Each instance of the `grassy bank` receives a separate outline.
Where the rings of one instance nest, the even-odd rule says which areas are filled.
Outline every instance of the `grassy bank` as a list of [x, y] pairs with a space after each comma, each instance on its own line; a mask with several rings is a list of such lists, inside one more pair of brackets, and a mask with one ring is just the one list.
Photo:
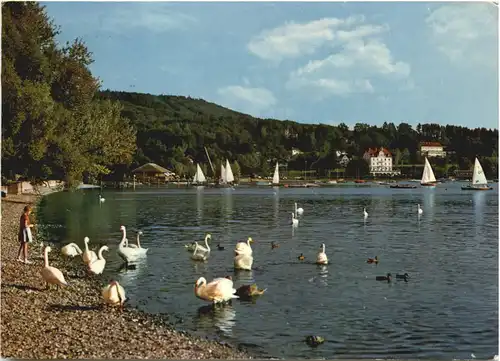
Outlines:
[[17, 237], [19, 218], [26, 203], [36, 203], [37, 196], [19, 196], [9, 195], [8, 199], [2, 200], [1, 269], [2, 278], [1, 289], [1, 358], [8, 358], [136, 358], [217, 359], [250, 359], [249, 355], [225, 344], [213, 341], [206, 341], [175, 330], [170, 326], [164, 317], [148, 315], [134, 309], [125, 308], [124, 312], [103, 307], [100, 289], [110, 281], [99, 277], [84, 276], [83, 264], [79, 258], [69, 262], [61, 258], [59, 248], [51, 244], [52, 250], [49, 254], [49, 263], [63, 272], [70, 287], [58, 290], [54, 288], [45, 291], [45, 284], [40, 273], [43, 266], [43, 258], [39, 240], [30, 246], [29, 257], [33, 264], [25, 264], [17, 261], [18, 242]]

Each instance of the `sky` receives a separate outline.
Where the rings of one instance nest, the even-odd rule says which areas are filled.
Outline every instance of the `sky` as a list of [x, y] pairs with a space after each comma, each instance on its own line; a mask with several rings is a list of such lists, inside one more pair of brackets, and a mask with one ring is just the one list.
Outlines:
[[304, 123], [338, 124], [343, 122], [351, 126], [358, 122], [381, 126], [382, 122], [435, 123], [475, 127], [498, 128], [498, 7], [491, 3], [409, 2], [329, 2], [183, 2], [45, 2], [48, 14], [62, 30], [57, 40], [63, 43], [79, 37], [85, 41], [95, 60], [91, 67], [92, 72], [103, 81], [103, 89], [186, 96], [204, 99], [258, 117], [295, 120]]

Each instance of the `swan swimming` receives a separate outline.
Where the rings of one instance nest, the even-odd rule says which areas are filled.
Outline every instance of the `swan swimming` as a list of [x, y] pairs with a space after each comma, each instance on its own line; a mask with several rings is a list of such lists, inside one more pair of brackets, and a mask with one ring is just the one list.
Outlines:
[[140, 248], [126, 247], [125, 244], [127, 242], [126, 235], [126, 229], [124, 225], [120, 226], [120, 230], [122, 233], [122, 238], [119, 244], [117, 252], [122, 259], [127, 262], [132, 262], [145, 255], [148, 249]]
[[251, 270], [252, 268], [253, 262], [253, 258], [251, 255], [247, 254], [239, 254], [234, 257], [234, 269], [247, 270]]
[[203, 300], [212, 302], [214, 304], [227, 302], [234, 298], [239, 298], [236, 294], [235, 296], [236, 290], [233, 286], [233, 281], [229, 279], [225, 278], [217, 278], [207, 284], [207, 280], [203, 277], [201, 277], [196, 281], [194, 290], [196, 297]]
[[292, 216], [292, 225], [294, 226], [298, 226], [299, 222], [300, 221], [296, 218], [295, 213], [292, 212], [291, 214]]
[[53, 284], [58, 286], [69, 286], [65, 279], [63, 273], [57, 268], [49, 265], [48, 254], [51, 250], [51, 246], [46, 246], [44, 250], [44, 267], [41, 271], [41, 274], [46, 283], [46, 289], [49, 289], [49, 284]]
[[253, 251], [250, 245], [250, 244], [254, 242], [252, 238], [250, 237], [249, 236], [246, 242], [238, 242], [235, 249], [235, 255], [243, 254], [247, 254], [252, 255]]
[[193, 260], [202, 261], [206, 261], [208, 258], [210, 254], [210, 249], [207, 243], [208, 250], [204, 249], [206, 248], [201, 249], [199, 244], [196, 241], [195, 243], [195, 249], [192, 254], [191, 257]]
[[367, 219], [368, 215], [367, 211], [366, 210], [366, 206], [363, 210], [364, 219]]
[[327, 256], [325, 252], [325, 245], [323, 242], [321, 249], [322, 250], [318, 253], [316, 263], [320, 265], [324, 265], [328, 264], [328, 260]]
[[418, 215], [422, 215], [423, 213], [423, 211], [421, 207], [420, 208], [420, 204], [417, 204], [418, 210]]
[[104, 203], [105, 202], [105, 198], [102, 197], [100, 193], [99, 195], [99, 201], [100, 203]]
[[142, 231], [138, 231], [136, 239], [136, 244], [130, 244], [129, 245], [128, 240], [125, 236], [125, 247], [131, 248], [136, 250], [139, 254], [146, 254], [148, 250], [148, 249], [142, 247], [140, 243], [140, 236], [144, 234], [143, 233]]
[[297, 203], [294, 203], [295, 214], [298, 215], [302, 215], [304, 213], [304, 209], [300, 207], [298, 209], [297, 207]]
[[202, 247], [204, 246], [198, 244], [198, 249], [205, 252], [210, 252], [210, 248], [208, 244], [208, 239], [211, 239], [211, 234], [206, 234], [204, 241], [206, 247]]

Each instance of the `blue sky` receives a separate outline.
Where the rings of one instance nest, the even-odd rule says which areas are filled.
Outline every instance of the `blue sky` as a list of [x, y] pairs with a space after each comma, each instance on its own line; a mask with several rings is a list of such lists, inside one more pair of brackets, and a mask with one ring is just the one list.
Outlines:
[[102, 80], [104, 89], [180, 95], [202, 98], [255, 116], [294, 120], [307, 123], [337, 124], [341, 122], [352, 125], [359, 121], [380, 126], [384, 121], [418, 123], [432, 122], [477, 127], [498, 128], [498, 8], [491, 3], [367, 3], [349, 2], [327, 3], [297, 3], [261, 2], [247, 3], [83, 2], [45, 2], [48, 13], [61, 28], [60, 42], [82, 37], [94, 55], [93, 73]]

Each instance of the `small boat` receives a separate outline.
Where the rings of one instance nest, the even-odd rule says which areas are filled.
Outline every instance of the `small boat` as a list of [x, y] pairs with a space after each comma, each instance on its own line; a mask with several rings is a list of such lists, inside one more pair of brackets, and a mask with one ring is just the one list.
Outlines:
[[221, 178], [219, 183], [216, 187], [223, 188], [229, 188], [233, 186], [234, 178], [230, 163], [229, 162], [227, 158], [226, 160], [226, 164], [225, 168], [223, 164], [221, 164]]
[[277, 161], [276, 164], [272, 181], [272, 185], [275, 186], [279, 186], [279, 165]]
[[193, 179], [192, 185], [196, 186], [200, 186], [204, 185], [205, 182], [206, 184], [206, 178], [199, 164], [197, 164], [197, 168], [196, 173]]
[[417, 186], [409, 184], [397, 184], [393, 185], [390, 185], [390, 188], [401, 189], [413, 189], [417, 188]]
[[473, 172], [472, 183], [466, 186], [460, 188], [463, 190], [482, 190], [480, 191], [488, 190], [492, 190], [493, 188], [489, 186], [488, 185], [484, 172], [480, 163], [477, 157], [476, 156], [475, 160]]
[[354, 183], [366, 183], [366, 181], [361, 179], [358, 179], [354, 180]]
[[425, 163], [423, 172], [422, 177], [420, 182], [421, 186], [430, 187], [428, 188], [433, 188], [436, 186], [437, 182], [434, 173], [430, 164], [427, 157], [425, 159]]

